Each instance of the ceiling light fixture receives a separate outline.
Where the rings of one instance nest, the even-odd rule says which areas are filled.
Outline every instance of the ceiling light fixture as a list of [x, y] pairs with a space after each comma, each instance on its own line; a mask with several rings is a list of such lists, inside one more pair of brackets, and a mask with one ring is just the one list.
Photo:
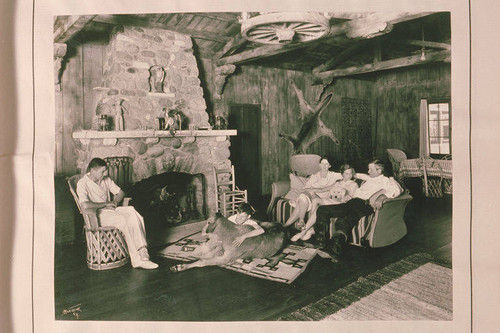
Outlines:
[[426, 59], [425, 48], [424, 29], [424, 28], [423, 25], [421, 29], [422, 39], [422, 44], [420, 60], [423, 61], [427, 60]]

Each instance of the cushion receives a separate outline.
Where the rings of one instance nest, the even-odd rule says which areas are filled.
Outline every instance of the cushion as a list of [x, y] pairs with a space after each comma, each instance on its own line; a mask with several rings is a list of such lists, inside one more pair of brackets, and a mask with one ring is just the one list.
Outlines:
[[299, 155], [294, 155], [290, 157], [290, 167], [295, 174], [302, 177], [306, 177], [320, 171], [319, 163], [321, 158], [319, 155], [313, 154], [297, 154]]
[[289, 176], [290, 178], [290, 188], [289, 192], [285, 195], [285, 198], [289, 200], [296, 200], [301, 192], [304, 186], [308, 179], [308, 177], [305, 177], [297, 176], [291, 173]]

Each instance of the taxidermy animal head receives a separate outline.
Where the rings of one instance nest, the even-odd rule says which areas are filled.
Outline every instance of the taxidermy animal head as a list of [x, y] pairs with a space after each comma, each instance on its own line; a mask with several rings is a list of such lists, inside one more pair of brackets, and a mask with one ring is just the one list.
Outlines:
[[296, 93], [299, 101], [300, 111], [299, 119], [303, 121], [298, 133], [294, 136], [280, 133], [279, 136], [291, 143], [294, 154], [301, 154], [306, 153], [307, 148], [320, 137], [325, 136], [329, 137], [337, 146], [340, 142], [334, 135], [332, 130], [323, 123], [320, 117], [333, 97], [333, 93], [330, 92], [323, 95], [320, 99], [317, 104], [313, 106], [305, 101], [302, 91], [298, 89], [293, 82], [291, 84]]

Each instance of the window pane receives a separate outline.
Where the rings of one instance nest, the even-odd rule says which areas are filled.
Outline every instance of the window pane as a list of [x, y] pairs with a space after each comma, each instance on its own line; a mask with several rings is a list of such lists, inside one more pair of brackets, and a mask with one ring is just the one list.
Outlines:
[[430, 153], [433, 154], [439, 154], [440, 147], [439, 144], [432, 144], [431, 142], [430, 147]]
[[441, 136], [445, 137], [449, 137], [449, 124], [444, 122], [441, 122]]
[[437, 110], [429, 110], [429, 120], [432, 121], [437, 121], [439, 118], [439, 111]]
[[442, 112], [447, 112], [449, 111], [449, 107], [448, 103], [440, 103], [439, 105], [438, 103], [439, 110]]
[[440, 146], [440, 152], [438, 153], [443, 154], [450, 154], [450, 147], [449, 143], [442, 143]]
[[444, 121], [443, 120], [449, 121], [449, 112], [445, 111], [446, 112], [441, 112], [440, 116], [440, 120]]
[[449, 103], [433, 103], [428, 105], [428, 126], [429, 152], [432, 154], [450, 154], [451, 149], [450, 130], [450, 108]]
[[435, 121], [430, 121], [429, 124], [429, 136], [438, 136], [439, 130], [439, 122]]

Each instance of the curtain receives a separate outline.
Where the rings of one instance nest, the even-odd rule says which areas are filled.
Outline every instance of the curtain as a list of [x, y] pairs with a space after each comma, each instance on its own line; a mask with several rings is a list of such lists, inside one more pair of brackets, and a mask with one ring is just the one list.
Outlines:
[[419, 155], [422, 156], [429, 156], [429, 152], [428, 131], [428, 121], [427, 104], [427, 100], [423, 98], [420, 102], [420, 134]]

